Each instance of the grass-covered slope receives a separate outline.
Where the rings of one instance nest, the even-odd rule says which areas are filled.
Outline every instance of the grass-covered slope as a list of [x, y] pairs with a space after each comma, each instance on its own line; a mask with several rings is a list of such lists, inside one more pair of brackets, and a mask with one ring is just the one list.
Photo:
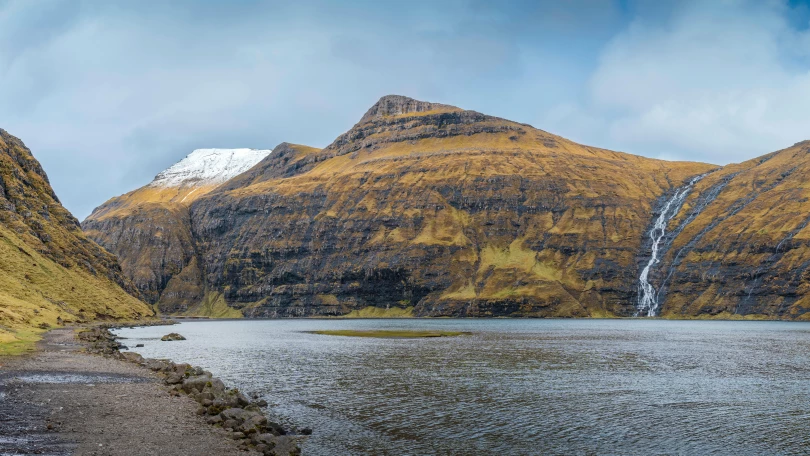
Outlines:
[[148, 306], [129, 294], [105, 277], [92, 274], [85, 269], [76, 267], [66, 268], [33, 249], [10, 231], [0, 225], [0, 354], [10, 347], [2, 345], [21, 339], [28, 340], [41, 330], [67, 323], [77, 323], [98, 320], [112, 320], [116, 319], [135, 320], [153, 313]]
[[[202, 273], [192, 237], [188, 208], [191, 203], [219, 186], [224, 178], [235, 173], [232, 166], [242, 169], [267, 151], [253, 151], [252, 155], [233, 164], [230, 158], [233, 150], [225, 149], [209, 149], [196, 151], [156, 177], [152, 183], [121, 196], [110, 199], [95, 210], [82, 224], [87, 236], [117, 256], [125, 273], [133, 282], [147, 302], [154, 304], [161, 312], [169, 314], [189, 314], [205, 316], [238, 317], [242, 313], [226, 306], [222, 309], [214, 293], [207, 293], [202, 282]], [[204, 159], [194, 160], [202, 151], [205, 155]], [[214, 169], [210, 169], [212, 161]]]
[[698, 163], [666, 162], [582, 145], [526, 125], [463, 109], [388, 95], [375, 104], [354, 126], [323, 150], [285, 143], [250, 170], [218, 186], [190, 193], [183, 189], [158, 192], [145, 188], [109, 201], [84, 223], [89, 235], [120, 256], [126, 273], [165, 312], [214, 315], [275, 316], [536, 316], [577, 317], [629, 316], [636, 313], [639, 274], [650, 258], [649, 228], [674, 190], [695, 176], [704, 174], [668, 227], [664, 251], [648, 277], [658, 293], [660, 315], [671, 318], [810, 318], [810, 141], [742, 163], [718, 167]]
[[453, 107], [393, 96], [382, 98], [353, 128], [322, 150], [294, 146], [272, 154], [248, 172], [194, 201], [190, 210], [192, 233], [208, 289], [221, 291], [228, 304], [241, 309], [248, 316], [344, 315], [367, 308], [400, 309], [414, 315], [501, 316], [605, 316], [630, 314], [633, 305], [638, 256], [655, 201], [688, 178], [717, 168], [711, 165], [660, 161], [581, 145], [530, 126]]
[[82, 224], [89, 236], [119, 256], [124, 270], [148, 300], [166, 313], [224, 316], [395, 315], [402, 316], [609, 316], [633, 314], [640, 255], [654, 208], [660, 200], [691, 177], [717, 168], [708, 164], [662, 161], [582, 145], [526, 125], [454, 107], [388, 95], [375, 104], [356, 125], [323, 150], [284, 142], [253, 168], [215, 188], [143, 188], [106, 202]]
[[0, 342], [6, 344], [22, 337], [29, 339], [37, 330], [63, 322], [99, 319], [134, 319], [153, 314], [152, 310], [135, 296], [137, 291], [130, 280], [124, 276], [115, 257], [87, 238], [81, 230], [77, 221], [58, 201], [41, 166], [20, 140], [0, 129]]
[[[742, 316], [762, 318], [808, 318], [810, 309], [810, 142], [805, 141], [786, 149], [739, 164], [729, 165], [701, 181], [679, 216], [678, 223], [692, 214], [694, 218], [675, 240], [664, 261], [666, 268], [658, 284], [664, 284], [662, 315], [680, 318], [685, 316], [738, 318]], [[699, 214], [693, 214], [700, 205], [706, 206]]]

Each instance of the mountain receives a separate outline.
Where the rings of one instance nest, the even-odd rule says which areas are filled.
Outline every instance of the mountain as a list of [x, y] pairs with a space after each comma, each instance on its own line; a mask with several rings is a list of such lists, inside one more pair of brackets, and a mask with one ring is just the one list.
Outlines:
[[[134, 282], [146, 300], [168, 314], [189, 311], [189, 304], [201, 304], [205, 296], [201, 269], [198, 263], [195, 244], [191, 234], [191, 222], [188, 208], [191, 203], [230, 179], [242, 174], [269, 154], [271, 150], [237, 149], [200, 149], [194, 151], [182, 160], [156, 176], [151, 183], [139, 189], [108, 201], [94, 211], [83, 224], [87, 235], [118, 256], [124, 271]], [[215, 300], [205, 307], [209, 310], [192, 309], [195, 314], [203, 313], [214, 316], [238, 316], [238, 312]], [[210, 310], [215, 303], [217, 310]]]
[[195, 192], [206, 188], [211, 189], [248, 170], [268, 155], [271, 150], [241, 149], [199, 149], [194, 151], [182, 160], [164, 171], [158, 174], [149, 186], [153, 188], [168, 188], [175, 189], [192, 188]]
[[51, 326], [70, 321], [79, 322], [97, 319], [135, 319], [153, 314], [152, 310], [137, 298], [138, 293], [132, 282], [123, 273], [115, 257], [87, 238], [82, 231], [78, 222], [60, 203], [39, 163], [19, 139], [0, 129], [0, 343], [14, 340], [16, 333], [27, 328]]
[[631, 315], [636, 311], [639, 269], [645, 260], [645, 238], [659, 203], [689, 180], [718, 168], [708, 164], [662, 161], [581, 145], [527, 125], [455, 107], [388, 95], [372, 106], [356, 125], [323, 150], [284, 143], [248, 171], [192, 199], [132, 204], [133, 195], [151, 191], [149, 186], [107, 202], [82, 223], [89, 236], [119, 256], [127, 272], [142, 292], [164, 312], [219, 313], [232, 308], [249, 317], [334, 315], [505, 316], [598, 316]]
[[788, 148], [740, 164], [728, 165], [700, 180], [681, 211], [671, 224], [674, 231], [685, 225], [662, 260], [662, 267], [656, 285], [660, 289], [661, 315], [673, 317], [708, 315], [723, 317], [809, 318], [810, 300], [810, 196], [810, 141], [805, 141]]

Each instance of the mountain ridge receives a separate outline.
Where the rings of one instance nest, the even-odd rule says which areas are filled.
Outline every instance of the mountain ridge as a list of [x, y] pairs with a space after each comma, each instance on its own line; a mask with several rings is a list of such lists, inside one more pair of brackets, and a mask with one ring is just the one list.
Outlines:
[[186, 157], [157, 175], [148, 186], [159, 187], [206, 186], [218, 185], [248, 170], [265, 157], [270, 154], [271, 150], [243, 149], [196, 149]]
[[[341, 315], [369, 308], [402, 308], [414, 315], [510, 316], [622, 316], [630, 311], [637, 250], [654, 201], [687, 178], [717, 168], [712, 165], [658, 160], [581, 145], [527, 125], [446, 105], [423, 102], [399, 96], [385, 96], [369, 109], [359, 122], [322, 150], [283, 143], [253, 168], [184, 205], [181, 216], [165, 218], [132, 212], [105, 218], [92, 215], [82, 223], [89, 236], [117, 253], [125, 266], [137, 263], [135, 281], [165, 313], [188, 313], [213, 300], [251, 317]], [[153, 250], [121, 251], [119, 240], [134, 230], [142, 234], [156, 230], [187, 240], [169, 272], [164, 257], [153, 257]], [[174, 248], [181, 243], [169, 242], [160, 248]], [[140, 236], [139, 245], [148, 246], [149, 239]]]

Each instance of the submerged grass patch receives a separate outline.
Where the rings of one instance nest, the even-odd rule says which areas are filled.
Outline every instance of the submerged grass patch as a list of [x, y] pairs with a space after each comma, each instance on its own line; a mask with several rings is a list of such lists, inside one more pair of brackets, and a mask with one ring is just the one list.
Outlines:
[[398, 330], [319, 330], [317, 331], [310, 331], [310, 333], [324, 335], [359, 337], [388, 338], [425, 338], [452, 337], [470, 334], [469, 332], [453, 331], [420, 331]]

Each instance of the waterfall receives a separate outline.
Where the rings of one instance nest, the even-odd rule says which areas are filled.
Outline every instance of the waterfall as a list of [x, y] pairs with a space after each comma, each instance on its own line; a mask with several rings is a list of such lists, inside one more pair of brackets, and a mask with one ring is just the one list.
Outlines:
[[639, 276], [639, 295], [636, 316], [646, 316], [651, 317], [655, 316], [659, 306], [657, 292], [649, 280], [649, 275], [652, 268], [660, 262], [659, 254], [666, 234], [666, 229], [670, 221], [679, 213], [684, 201], [696, 183], [702, 179], [706, 174], [692, 178], [689, 183], [677, 189], [672, 197], [666, 202], [648, 234], [652, 242], [650, 259], [642, 270]]

